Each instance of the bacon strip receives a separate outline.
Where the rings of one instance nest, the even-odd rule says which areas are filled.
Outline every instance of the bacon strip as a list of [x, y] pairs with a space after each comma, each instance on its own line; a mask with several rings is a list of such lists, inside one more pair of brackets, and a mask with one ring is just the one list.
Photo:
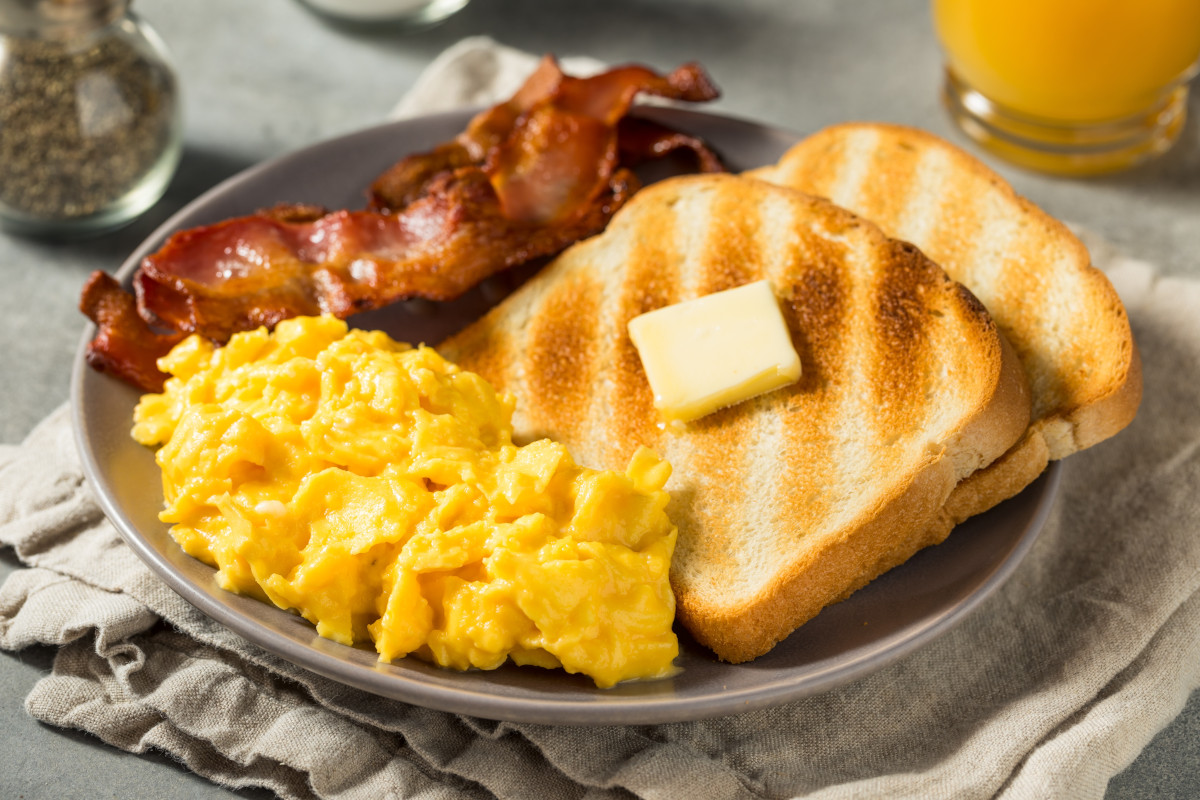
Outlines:
[[636, 177], [623, 169], [614, 177], [607, 195], [568, 225], [545, 226], [509, 219], [501, 213], [491, 186], [480, 172], [464, 171], [443, 177], [427, 196], [395, 215], [364, 211], [337, 211], [309, 223], [291, 223], [259, 215], [235, 219], [172, 236], [160, 251], [145, 259], [133, 281], [141, 307], [152, 310], [157, 324], [223, 341], [234, 332], [274, 324], [289, 317], [325, 313], [345, 317], [414, 296], [439, 301], [453, 299], [495, 272], [560, 250], [599, 229], [637, 188]]
[[695, 161], [697, 170], [704, 173], [716, 173], [728, 171], [719, 157], [700, 139], [648, 119], [633, 117], [625, 117], [618, 122], [618, 143], [620, 164], [629, 169], [649, 160], [661, 158], [680, 151], [690, 152]]
[[[696, 153], [700, 169], [722, 169], [719, 160], [699, 141], [666, 128], [622, 124], [637, 94], [645, 92], [677, 100], [699, 101], [715, 98], [718, 92], [698, 65], [686, 65], [664, 77], [640, 66], [621, 67], [587, 79], [565, 76], [549, 55], [514, 97], [477, 115], [459, 136], [427, 153], [407, 157], [379, 177], [371, 186], [368, 210], [327, 212], [316, 206], [289, 205], [174, 234], [139, 266], [133, 281], [142, 331], [126, 318], [133, 299], [117, 313], [93, 316], [101, 328], [89, 351], [90, 361], [147, 390], [162, 382], [153, 363], [166, 339], [148, 339], [147, 353], [135, 353], [138, 336], [161, 336], [144, 324], [224, 341], [233, 333], [299, 315], [329, 313], [344, 317], [409, 297], [451, 300], [493, 273], [559, 251], [575, 241], [599, 232], [640, 184], [625, 165], [683, 148]], [[118, 305], [106, 286], [104, 307]]]
[[[637, 65], [622, 66], [588, 78], [565, 76], [552, 56], [546, 55], [523, 87], [510, 99], [476, 115], [460, 135], [430, 152], [406, 157], [379, 177], [370, 188], [370, 208], [383, 212], [398, 211], [425, 194], [432, 179], [444, 172], [471, 166], [482, 168], [492, 183], [503, 207], [511, 217], [547, 222], [564, 218], [600, 193], [617, 165], [618, 128], [639, 93], [696, 103], [714, 99], [720, 94], [701, 67], [686, 63], [665, 77]], [[715, 155], [701, 143], [692, 139], [706, 171], [723, 171]], [[676, 133], [660, 125], [661, 133]]]
[[124, 291], [113, 277], [101, 271], [95, 271], [90, 276], [81, 293], [80, 310], [98, 326], [98, 332], [87, 348], [86, 357], [89, 365], [100, 371], [108, 372], [144, 391], [161, 392], [167, 375], [158, 370], [156, 361], [185, 337], [182, 333], [161, 334], [155, 331], [139, 316], [134, 297]]

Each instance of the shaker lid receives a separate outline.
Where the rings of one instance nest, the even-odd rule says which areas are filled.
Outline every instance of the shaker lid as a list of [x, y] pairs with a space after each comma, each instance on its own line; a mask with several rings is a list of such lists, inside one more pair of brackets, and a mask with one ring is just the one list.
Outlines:
[[0, 30], [18, 35], [43, 36], [75, 35], [107, 24], [122, 16], [126, 11], [130, 0], [0, 0]]

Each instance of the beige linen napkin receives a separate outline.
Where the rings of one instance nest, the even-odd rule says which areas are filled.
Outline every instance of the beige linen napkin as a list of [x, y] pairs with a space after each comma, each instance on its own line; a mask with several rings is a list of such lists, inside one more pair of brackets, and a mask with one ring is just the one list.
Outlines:
[[[1120, 256], [1098, 239], [1088, 239], [1096, 262], [1111, 276], [1129, 310], [1145, 365], [1145, 400], [1136, 422], [1117, 437], [1067, 460], [1061, 497], [1041, 538], [1009, 582], [955, 629], [888, 668], [822, 695], [757, 712], [695, 723], [591, 728], [501, 723], [447, 714], [375, 697], [295, 668], [212, 623], [164, 586], [126, 547], [98, 509], [82, 477], [65, 409], [58, 409], [20, 445], [0, 449], [0, 538], [27, 565], [0, 588], [0, 646], [13, 650], [40, 643], [59, 647], [52, 672], [35, 686], [25, 704], [32, 715], [54, 725], [83, 729], [126, 751], [159, 749], [222, 785], [268, 787], [285, 798], [534, 797], [557, 798], [781, 798], [790, 796], [952, 798], [1102, 797], [1106, 785], [1180, 709], [1200, 680], [1200, 419], [1196, 411], [1200, 361], [1200, 282], [1160, 276], [1152, 266]], [[530, 57], [472, 39], [435, 62], [400, 109], [415, 114], [430, 97], [478, 102], [505, 95], [531, 65]]]

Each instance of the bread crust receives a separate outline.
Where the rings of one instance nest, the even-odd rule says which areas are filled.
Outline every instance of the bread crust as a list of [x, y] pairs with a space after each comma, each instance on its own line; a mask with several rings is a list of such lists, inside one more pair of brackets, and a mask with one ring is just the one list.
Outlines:
[[[941, 511], [956, 484], [1006, 451], [1029, 425], [1030, 394], [1015, 354], [982, 304], [913, 246], [886, 238], [875, 226], [824, 200], [736, 176], [695, 176], [664, 181], [644, 189], [614, 217], [605, 233], [575, 245], [481, 320], [439, 346], [444, 355], [516, 395], [515, 427], [520, 439], [547, 435], [565, 443], [580, 464], [621, 469], [637, 446], [650, 446], [673, 465], [669, 513], [680, 531], [672, 573], [679, 618], [695, 637], [730, 662], [759, 656], [826, 605], [844, 597], [950, 531]], [[625, 332], [628, 319], [652, 308], [765, 278], [772, 282], [803, 365], [799, 383], [702, 418], [678, 436], [662, 429], [637, 355]], [[587, 398], [579, 393], [580, 381], [562, 378], [562, 403], [546, 401], [561, 392], [546, 377], [548, 363], [589, 376]]]

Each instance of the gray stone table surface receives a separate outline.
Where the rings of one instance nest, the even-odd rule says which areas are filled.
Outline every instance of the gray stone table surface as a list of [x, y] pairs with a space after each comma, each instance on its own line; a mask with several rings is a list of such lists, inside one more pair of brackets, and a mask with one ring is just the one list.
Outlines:
[[[160, 221], [211, 185], [261, 160], [380, 121], [435, 55], [464, 36], [483, 34], [528, 51], [591, 55], [609, 62], [641, 61], [662, 69], [693, 59], [705, 64], [724, 91], [714, 109], [804, 133], [849, 118], [912, 123], [961, 142], [939, 105], [940, 60], [925, 0], [575, 0], [475, 0], [459, 15], [424, 32], [405, 33], [381, 27], [362, 31], [330, 24], [293, 0], [136, 0], [135, 9], [159, 31], [174, 56], [185, 100], [185, 149], [182, 165], [164, 200], [131, 227], [87, 242], [51, 243], [0, 236], [0, 410], [0, 441], [18, 443], [42, 416], [68, 398], [69, 369], [84, 321], [75, 309], [80, 284], [93, 268], [113, 269]], [[50, 666], [52, 652], [34, 647], [24, 652], [0, 654], [0, 798], [200, 798], [234, 796], [266, 797], [265, 791], [228, 792], [197, 777], [164, 757], [126, 755], [84, 735], [43, 726], [25, 715], [22, 699]], [[1120, 246], [1158, 264], [1168, 273], [1200, 275], [1200, 125], [1192, 123], [1175, 149], [1153, 164], [1110, 178], [1068, 181], [1034, 175], [988, 160], [1023, 193], [1055, 215], [1100, 231]], [[1109, 788], [1109, 798], [1200, 797], [1200, 693]], [[0, 580], [19, 566], [10, 551], [0, 552]], [[1192, 98], [1192, 118], [1200, 121], [1200, 102]]]

